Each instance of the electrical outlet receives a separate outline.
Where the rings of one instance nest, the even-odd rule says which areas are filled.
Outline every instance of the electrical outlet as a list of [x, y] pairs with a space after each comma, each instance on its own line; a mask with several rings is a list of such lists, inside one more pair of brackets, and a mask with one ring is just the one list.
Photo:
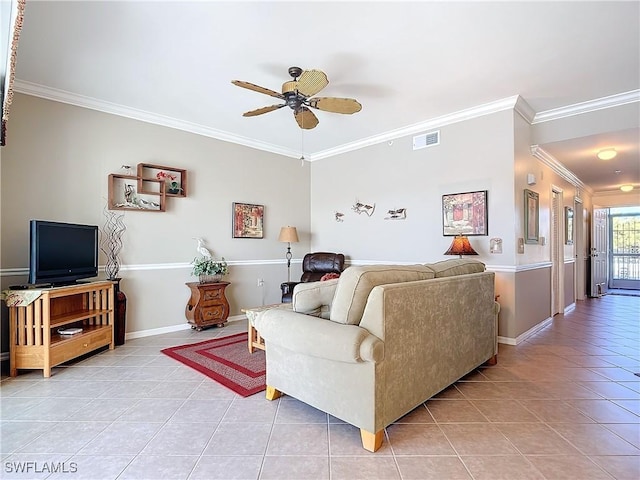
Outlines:
[[262, 278], [258, 278], [257, 281], [257, 286], [259, 287], [263, 287], [264, 285], [264, 280]]

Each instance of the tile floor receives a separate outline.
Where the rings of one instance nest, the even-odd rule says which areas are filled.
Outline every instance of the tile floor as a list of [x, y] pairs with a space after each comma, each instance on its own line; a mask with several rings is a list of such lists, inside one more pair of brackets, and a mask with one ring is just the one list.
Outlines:
[[58, 369], [50, 379], [43, 379], [40, 372], [23, 373], [14, 379], [1, 378], [1, 478], [98, 479], [348, 479], [640, 479], [640, 377], [633, 374], [640, 371], [640, 298], [611, 295], [579, 302], [575, 311], [554, 318], [553, 323], [518, 346], [501, 345], [498, 366], [480, 368], [386, 429], [384, 446], [374, 455], [360, 448], [359, 430], [287, 396], [269, 403], [261, 393], [245, 399], [159, 352], [161, 348], [244, 331], [246, 322], [233, 322], [225, 328], [196, 332], [189, 330], [128, 341], [122, 346]]

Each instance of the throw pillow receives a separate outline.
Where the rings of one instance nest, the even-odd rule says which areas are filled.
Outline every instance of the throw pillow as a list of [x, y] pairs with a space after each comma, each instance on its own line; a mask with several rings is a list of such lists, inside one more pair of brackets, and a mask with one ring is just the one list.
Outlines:
[[333, 279], [339, 278], [340, 274], [336, 273], [326, 273], [321, 277], [320, 281], [325, 281]]

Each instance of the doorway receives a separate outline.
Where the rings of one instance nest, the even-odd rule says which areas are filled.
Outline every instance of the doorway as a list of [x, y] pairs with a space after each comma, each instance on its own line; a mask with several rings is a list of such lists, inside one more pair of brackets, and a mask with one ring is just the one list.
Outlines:
[[608, 282], [610, 289], [617, 289], [640, 290], [640, 207], [609, 208], [609, 242], [611, 246], [608, 257], [610, 267]]

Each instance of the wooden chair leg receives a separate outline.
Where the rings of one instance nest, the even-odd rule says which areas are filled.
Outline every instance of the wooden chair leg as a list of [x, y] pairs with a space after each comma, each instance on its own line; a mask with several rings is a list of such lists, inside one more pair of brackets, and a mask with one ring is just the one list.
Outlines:
[[383, 439], [384, 431], [385, 430], [381, 430], [375, 433], [371, 433], [362, 429], [360, 429], [361, 436], [363, 448], [368, 451], [373, 452], [377, 451], [381, 447]]
[[273, 387], [267, 385], [266, 390], [266, 399], [269, 400], [274, 400], [282, 396], [284, 394], [278, 390]]

